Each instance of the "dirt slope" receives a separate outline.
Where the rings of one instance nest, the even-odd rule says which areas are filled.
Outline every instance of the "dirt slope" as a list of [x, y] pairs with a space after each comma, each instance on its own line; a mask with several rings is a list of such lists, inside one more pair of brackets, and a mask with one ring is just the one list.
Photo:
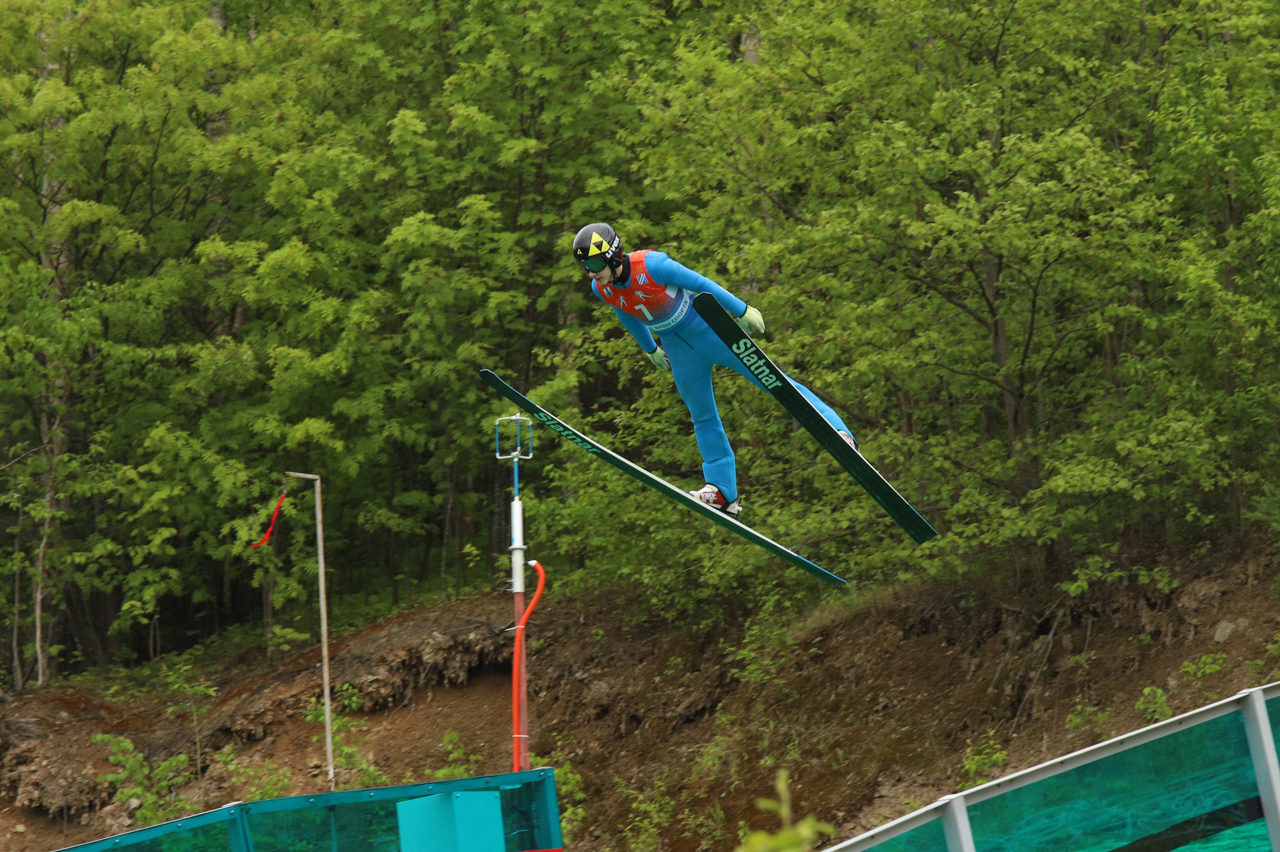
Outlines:
[[[1134, 705], [1149, 685], [1163, 688], [1175, 713], [1279, 676], [1280, 658], [1266, 647], [1280, 630], [1280, 607], [1271, 589], [1279, 566], [1262, 554], [1215, 565], [1174, 567], [1181, 586], [1167, 594], [1139, 585], [1098, 588], [1081, 597], [1017, 595], [994, 584], [986, 588], [933, 585], [825, 605], [771, 654], [733, 652], [743, 637], [734, 630], [711, 634], [664, 622], [629, 624], [608, 604], [546, 600], [530, 633], [533, 751], [571, 764], [583, 779], [586, 815], [575, 831], [575, 849], [732, 850], [741, 829], [771, 826], [752, 802], [771, 793], [776, 770], [788, 767], [799, 813], [815, 813], [847, 837], [948, 794], [970, 779], [963, 764], [982, 769], [973, 754], [1008, 755], [982, 777], [1014, 771], [1146, 724]], [[505, 772], [510, 765], [509, 636], [498, 631], [511, 617], [508, 597], [492, 596], [404, 614], [344, 639], [334, 651], [335, 682], [354, 684], [365, 697], [362, 752], [396, 783], [448, 763], [443, 736], [457, 731], [477, 773]], [[127, 829], [131, 813], [97, 777], [111, 768], [93, 733], [127, 735], [154, 760], [191, 747], [189, 731], [152, 695], [111, 702], [87, 689], [55, 685], [0, 707], [0, 848], [17, 852], [55, 849]], [[214, 748], [237, 742], [247, 766], [269, 759], [289, 772], [288, 795], [326, 790], [317, 726], [301, 718], [320, 686], [315, 650], [272, 668], [255, 652], [228, 662], [219, 677], [220, 698], [203, 727]], [[244, 795], [217, 765], [184, 794], [212, 808]], [[1221, 669], [1196, 679], [1179, 671], [1188, 660], [1204, 667]]]

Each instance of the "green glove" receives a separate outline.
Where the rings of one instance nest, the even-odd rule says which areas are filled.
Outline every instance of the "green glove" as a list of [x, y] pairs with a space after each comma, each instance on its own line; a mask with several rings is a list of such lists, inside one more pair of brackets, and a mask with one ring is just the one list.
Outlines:
[[657, 369], [668, 372], [670, 368], [664, 352], [662, 348], [658, 346], [653, 351], [645, 354]]
[[742, 316], [737, 318], [737, 322], [743, 330], [751, 334], [759, 334], [765, 332], [765, 324], [761, 312], [756, 308], [751, 306], [747, 306]]

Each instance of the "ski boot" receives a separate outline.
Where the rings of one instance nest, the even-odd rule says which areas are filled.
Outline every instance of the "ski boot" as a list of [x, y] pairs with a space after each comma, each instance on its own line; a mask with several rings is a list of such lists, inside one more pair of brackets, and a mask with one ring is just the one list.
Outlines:
[[688, 492], [692, 497], [732, 517], [737, 518], [741, 511], [740, 500], [727, 501], [717, 486], [707, 483], [701, 490]]

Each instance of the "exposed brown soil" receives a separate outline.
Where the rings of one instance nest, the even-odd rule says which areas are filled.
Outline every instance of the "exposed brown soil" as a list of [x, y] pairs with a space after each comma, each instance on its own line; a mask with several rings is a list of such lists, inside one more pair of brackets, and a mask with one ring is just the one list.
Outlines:
[[[1075, 600], [1057, 592], [1038, 600], [1003, 589], [926, 585], [860, 603], [834, 601], [813, 612], [774, 665], [753, 667], [749, 658], [731, 651], [742, 639], [739, 629], [710, 633], [664, 622], [630, 624], [606, 602], [546, 600], [530, 632], [533, 750], [571, 763], [584, 780], [587, 812], [572, 848], [589, 850], [654, 847], [683, 852], [733, 849], [740, 827], [773, 827], [753, 802], [771, 794], [777, 769], [789, 768], [797, 812], [830, 821], [845, 838], [931, 802], [969, 780], [962, 768], [967, 747], [992, 740], [1009, 758], [985, 777], [1015, 771], [1146, 724], [1134, 705], [1147, 685], [1164, 688], [1176, 713], [1264, 681], [1280, 664], [1265, 647], [1280, 630], [1280, 608], [1270, 589], [1279, 567], [1262, 549], [1227, 565], [1176, 567], [1181, 586], [1168, 594], [1141, 585], [1100, 587]], [[458, 731], [478, 773], [506, 772], [510, 765], [510, 637], [499, 630], [511, 617], [509, 597], [483, 596], [456, 604], [406, 613], [343, 639], [334, 650], [334, 682], [354, 684], [366, 698], [362, 750], [395, 784], [445, 764], [444, 734]], [[0, 708], [0, 847], [9, 852], [43, 852], [128, 829], [131, 813], [97, 777], [110, 769], [105, 748], [90, 741], [99, 731], [127, 735], [153, 759], [192, 749], [189, 730], [153, 696], [110, 702], [83, 689], [55, 686], [27, 694]], [[269, 759], [290, 772], [289, 795], [327, 790], [318, 726], [301, 718], [320, 688], [318, 654], [313, 650], [275, 667], [254, 652], [229, 662], [219, 677], [220, 699], [203, 726], [213, 748], [237, 741], [247, 764]], [[184, 794], [214, 808], [243, 794], [216, 765]], [[1227, 668], [1192, 688], [1178, 672], [1182, 662], [1225, 653]], [[1066, 722], [1080, 701], [1110, 715], [1069, 732]]]

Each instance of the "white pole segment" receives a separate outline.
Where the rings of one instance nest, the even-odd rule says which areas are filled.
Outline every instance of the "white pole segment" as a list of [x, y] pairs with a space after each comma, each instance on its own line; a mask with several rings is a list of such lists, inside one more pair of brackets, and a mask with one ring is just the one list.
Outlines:
[[948, 852], [976, 852], [975, 845], [963, 795], [958, 794], [949, 797], [944, 808], [942, 817], [946, 844]]
[[328, 634], [326, 578], [321, 480], [320, 475], [286, 472], [286, 476], [312, 480], [314, 484], [315, 512], [316, 519], [321, 640], [322, 670], [322, 681], [327, 772], [330, 790], [334, 790], [336, 785], [334, 763], [330, 676], [329, 640]]
[[517, 498], [511, 503], [511, 530], [512, 542], [511, 546], [512, 590], [514, 594], [522, 594], [525, 590], [524, 572], [525, 550], [522, 503], [521, 499]]
[[1254, 689], [1249, 691], [1242, 708], [1248, 743], [1259, 788], [1261, 802], [1271, 848], [1280, 850], [1280, 765], [1264, 696], [1261, 689]]

